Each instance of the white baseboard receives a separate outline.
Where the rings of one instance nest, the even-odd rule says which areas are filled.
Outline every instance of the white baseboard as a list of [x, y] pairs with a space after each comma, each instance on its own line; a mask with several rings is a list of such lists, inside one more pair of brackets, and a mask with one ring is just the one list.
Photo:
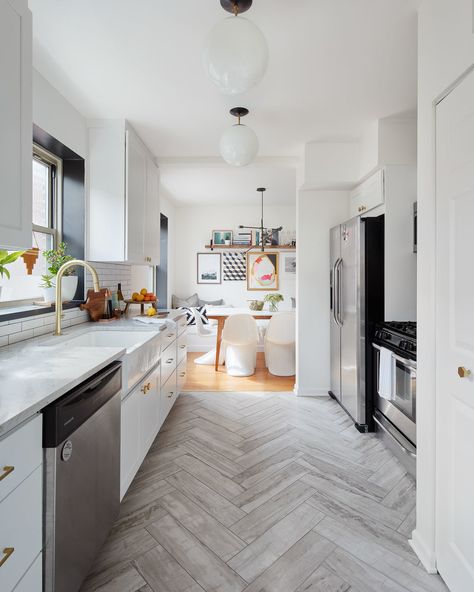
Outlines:
[[329, 397], [328, 391], [330, 390], [329, 388], [313, 389], [301, 388], [295, 385], [294, 390], [295, 395], [305, 397]]
[[[192, 344], [188, 344], [187, 349], [188, 352], [205, 353], [213, 349], [214, 349], [215, 345], [208, 346], [206, 345]], [[264, 350], [263, 346], [258, 346], [257, 351], [259, 352], [263, 352]]]
[[425, 543], [419, 535], [416, 529], [412, 533], [412, 537], [409, 541], [410, 546], [411, 546], [421, 562], [424, 567], [428, 573], [433, 574], [437, 574], [436, 560], [436, 556], [434, 550], [430, 549]]

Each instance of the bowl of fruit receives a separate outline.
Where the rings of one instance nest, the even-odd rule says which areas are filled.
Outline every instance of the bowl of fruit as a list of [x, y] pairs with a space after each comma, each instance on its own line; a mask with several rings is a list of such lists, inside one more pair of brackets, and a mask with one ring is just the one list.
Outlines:
[[[152, 315], [155, 314], [158, 300], [156, 296], [153, 292], [149, 292], [145, 287], [138, 292], [133, 292], [131, 299], [124, 300], [126, 301], [125, 315], [128, 311], [130, 305], [135, 304], [141, 304], [141, 315], [145, 314], [145, 304], [151, 304], [150, 308], [148, 309], [146, 314]], [[149, 312], [154, 310], [155, 312]]]

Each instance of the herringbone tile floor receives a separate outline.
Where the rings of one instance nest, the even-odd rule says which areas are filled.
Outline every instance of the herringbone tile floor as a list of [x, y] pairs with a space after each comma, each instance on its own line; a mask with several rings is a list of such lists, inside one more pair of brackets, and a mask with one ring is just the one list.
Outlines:
[[428, 575], [421, 567], [407, 540], [414, 525], [414, 484], [388, 450], [372, 435], [360, 435], [335, 401], [323, 398], [297, 398], [288, 393], [185, 393], [178, 400], [123, 501], [119, 518], [84, 587], [82, 592], [340, 592], [443, 592], [447, 590], [439, 576]]

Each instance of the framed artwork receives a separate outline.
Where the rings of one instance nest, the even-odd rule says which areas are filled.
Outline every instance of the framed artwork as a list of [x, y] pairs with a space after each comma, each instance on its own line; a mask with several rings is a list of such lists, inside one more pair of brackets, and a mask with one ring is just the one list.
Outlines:
[[247, 289], [250, 291], [256, 291], [260, 290], [265, 291], [278, 290], [279, 286], [279, 253], [257, 252], [247, 252]]
[[216, 245], [228, 245], [232, 244], [233, 238], [233, 230], [213, 230], [212, 234], [213, 244]]
[[296, 274], [296, 255], [285, 255], [284, 258], [284, 269], [285, 273], [290, 274]]
[[221, 269], [221, 253], [197, 253], [197, 284], [222, 284]]
[[239, 251], [223, 252], [223, 259], [222, 263], [223, 273], [223, 281], [246, 281], [246, 259], [245, 254]]

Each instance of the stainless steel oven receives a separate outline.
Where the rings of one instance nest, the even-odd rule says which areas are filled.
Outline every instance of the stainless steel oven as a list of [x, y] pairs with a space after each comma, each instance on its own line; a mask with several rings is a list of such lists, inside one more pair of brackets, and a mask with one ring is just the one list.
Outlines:
[[376, 371], [375, 386], [375, 408], [374, 419], [379, 429], [387, 436], [387, 440], [393, 444], [392, 448], [401, 454], [400, 460], [405, 461], [405, 466], [414, 474], [415, 470], [416, 450], [416, 361], [402, 356], [391, 350], [391, 387], [390, 398], [385, 398], [379, 395], [380, 359], [380, 346], [374, 343], [375, 367]]

